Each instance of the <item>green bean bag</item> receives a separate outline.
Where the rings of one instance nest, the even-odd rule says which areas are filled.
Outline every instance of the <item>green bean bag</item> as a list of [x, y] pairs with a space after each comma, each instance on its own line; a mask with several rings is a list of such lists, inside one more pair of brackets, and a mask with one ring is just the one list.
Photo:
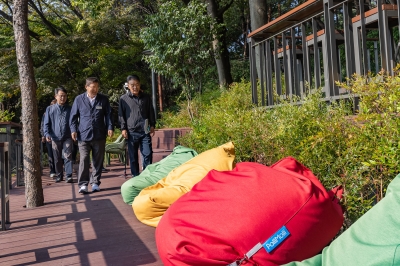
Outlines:
[[121, 191], [122, 197], [125, 203], [131, 205], [136, 196], [145, 188], [155, 184], [161, 179], [167, 176], [169, 172], [198, 155], [198, 153], [192, 149], [182, 146], [178, 146], [173, 149], [172, 153], [165, 158], [158, 162], [147, 166], [145, 170], [139, 175], [126, 181], [121, 187]]
[[356, 266], [360, 265], [367, 266], [389, 266], [400, 265], [400, 174], [389, 184], [386, 195], [382, 200], [366, 213], [341, 235], [331, 243], [328, 247], [324, 248], [321, 254], [301, 262], [291, 262], [285, 266], [315, 266], [319, 265], [328, 266]]

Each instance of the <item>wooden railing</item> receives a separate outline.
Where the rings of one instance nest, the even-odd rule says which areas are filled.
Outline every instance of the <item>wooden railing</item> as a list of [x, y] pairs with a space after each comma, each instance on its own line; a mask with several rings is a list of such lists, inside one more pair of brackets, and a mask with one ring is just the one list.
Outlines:
[[[367, 11], [363, 10], [365, 6], [364, 0], [359, 0], [359, 12], [356, 16], [353, 6], [354, 0], [338, 1], [334, 2], [330, 0], [310, 0], [249, 34], [250, 54], [250, 66], [252, 86], [252, 97], [255, 104], [263, 106], [275, 106], [280, 99], [285, 99], [294, 103], [299, 102], [310, 89], [323, 87], [323, 98], [328, 101], [349, 97], [348, 92], [337, 86], [336, 81], [344, 81], [355, 73], [366, 75], [369, 71], [377, 72], [382, 69], [392, 74], [396, 63], [395, 58], [399, 50], [394, 44], [392, 30], [399, 25], [399, 14], [398, 5], [387, 4], [381, 0], [376, 0], [376, 6]], [[376, 31], [380, 38], [367, 38], [367, 32]], [[396, 0], [399, 5], [400, 0]]]

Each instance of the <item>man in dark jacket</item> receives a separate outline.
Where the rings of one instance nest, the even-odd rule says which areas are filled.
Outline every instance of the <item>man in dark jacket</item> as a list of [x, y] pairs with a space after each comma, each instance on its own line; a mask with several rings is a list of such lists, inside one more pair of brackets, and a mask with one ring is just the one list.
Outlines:
[[[56, 177], [56, 173], [55, 169], [54, 160], [51, 142], [47, 142], [46, 139], [46, 137], [44, 133], [44, 122], [46, 113], [47, 112], [43, 113], [42, 119], [40, 127], [40, 133], [42, 136], [42, 143], [45, 143], [47, 151], [48, 156], [48, 160], [50, 171], [50, 177], [55, 179]], [[58, 100], [54, 99], [53, 99], [50, 104], [51, 105], [56, 104]]]
[[45, 137], [47, 142], [51, 142], [54, 160], [56, 175], [56, 182], [59, 182], [63, 180], [63, 166], [65, 166], [66, 178], [67, 184], [72, 182], [72, 142], [71, 133], [69, 125], [69, 121], [71, 109], [67, 102], [67, 93], [66, 88], [60, 87], [55, 89], [55, 96], [57, 103], [47, 107], [45, 117], [43, 128]]
[[130, 90], [120, 98], [119, 105], [119, 120], [121, 125], [121, 129], [123, 137], [128, 140], [128, 148], [130, 163], [132, 177], [139, 175], [138, 151], [139, 147], [142, 155], [143, 169], [145, 169], [148, 165], [152, 163], [152, 144], [151, 135], [154, 135], [155, 123], [156, 123], [154, 111], [150, 96], [146, 94], [141, 90], [139, 77], [135, 75], [127, 76], [128, 89]]
[[[78, 144], [80, 155], [80, 160], [78, 176], [79, 193], [88, 193], [88, 184], [90, 183], [92, 187], [92, 192], [100, 191], [100, 182], [104, 157], [106, 139], [107, 135], [112, 137], [113, 133], [113, 127], [111, 119], [111, 107], [108, 99], [105, 95], [98, 93], [99, 89], [99, 82], [97, 78], [93, 77], [86, 78], [86, 92], [76, 97], [72, 107], [70, 119], [71, 136], [74, 141], [78, 140]], [[89, 178], [90, 152], [92, 153], [92, 173]]]

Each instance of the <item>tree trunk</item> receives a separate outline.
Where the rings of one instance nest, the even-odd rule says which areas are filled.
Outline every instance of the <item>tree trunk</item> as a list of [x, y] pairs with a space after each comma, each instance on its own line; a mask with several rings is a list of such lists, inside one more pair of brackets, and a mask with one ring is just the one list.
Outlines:
[[247, 36], [250, 29], [250, 18], [248, 13], [245, 13], [245, 12], [243, 8], [241, 17], [242, 21], [242, 29], [243, 41], [244, 45], [243, 46], [243, 59], [246, 60], [249, 52], [249, 47], [247, 43]]
[[249, 0], [250, 13], [251, 25], [251, 30], [253, 31], [262, 26], [268, 22], [268, 12], [267, 1], [263, 0]]
[[[231, 68], [228, 49], [227, 50], [226, 37], [226, 33], [225, 29], [221, 29], [215, 37], [214, 35], [214, 39], [212, 43], [215, 55], [215, 59], [218, 73], [219, 81], [219, 86], [225, 86], [231, 84], [233, 80], [231, 73]], [[223, 13], [227, 10], [223, 11], [218, 9], [218, 6], [215, 0], [206, 0], [207, 6], [207, 11], [210, 16], [217, 21], [218, 24], [223, 24]]]
[[[250, 15], [251, 25], [251, 31], [253, 31], [259, 28], [264, 25], [268, 22], [268, 14], [267, 1], [263, 0], [249, 0]], [[255, 56], [256, 64], [257, 75], [259, 79], [261, 77], [260, 62], [261, 51], [260, 50], [260, 46], [256, 46], [255, 51]]]
[[14, 34], [15, 39], [17, 60], [20, 82], [22, 106], [23, 144], [23, 160], [25, 183], [26, 208], [42, 206], [44, 202], [40, 166], [39, 139], [38, 116], [36, 93], [37, 85], [34, 76], [33, 64], [28, 25], [28, 0], [14, 0], [13, 20]]

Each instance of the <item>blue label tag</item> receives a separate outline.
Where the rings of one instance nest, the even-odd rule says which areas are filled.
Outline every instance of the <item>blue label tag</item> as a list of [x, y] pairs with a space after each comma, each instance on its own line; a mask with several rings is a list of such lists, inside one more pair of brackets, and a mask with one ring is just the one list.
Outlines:
[[290, 235], [290, 233], [285, 226], [282, 227], [264, 243], [263, 246], [269, 254], [272, 250], [273, 250]]

